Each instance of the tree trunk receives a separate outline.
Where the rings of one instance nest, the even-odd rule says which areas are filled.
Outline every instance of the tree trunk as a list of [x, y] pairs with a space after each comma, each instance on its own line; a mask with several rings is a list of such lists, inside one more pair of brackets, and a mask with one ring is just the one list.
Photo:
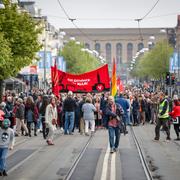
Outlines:
[[3, 92], [3, 80], [0, 80], [0, 102], [2, 102]]

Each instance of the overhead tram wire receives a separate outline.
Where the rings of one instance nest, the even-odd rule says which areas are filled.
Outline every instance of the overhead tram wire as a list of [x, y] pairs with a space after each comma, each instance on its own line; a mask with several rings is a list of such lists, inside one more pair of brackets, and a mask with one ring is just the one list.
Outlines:
[[149, 15], [159, 2], [161, 0], [157, 0], [155, 4], [153, 6], [141, 19], [142, 21], [144, 19]]
[[68, 14], [60, 1], [61, 0], [57, 0], [59, 5], [60, 5], [61, 8], [64, 13], [68, 19], [70, 22], [71, 20], [71, 22], [79, 32], [83, 34], [83, 36], [84, 36], [89, 40], [93, 42], [95, 42], [95, 41], [91, 39], [88, 35], [81, 30], [74, 21], [77, 19], [75, 18], [71, 18]]
[[[88, 18], [84, 18], [78, 17], [80, 18], [76, 18], [76, 20], [83, 21], [123, 21], [128, 22], [133, 21], [136, 19], [131, 19], [115, 18], [90, 18], [86, 17]], [[156, 16], [151, 16], [145, 18], [147, 19], [151, 19], [164, 17], [169, 16], [176, 15], [180, 14], [180, 12], [173, 12], [171, 13], [158, 15]], [[56, 18], [63, 19], [67, 19], [67, 17], [58, 16], [53, 14], [42, 14], [42, 15], [51, 17]]]
[[136, 22], [137, 20], [139, 32], [141, 42], [142, 40], [143, 42], [143, 39], [142, 30], [140, 26], [140, 22], [143, 20], [149, 15], [159, 2], [161, 0], [157, 0], [156, 2], [148, 12], [141, 18], [135, 19]]

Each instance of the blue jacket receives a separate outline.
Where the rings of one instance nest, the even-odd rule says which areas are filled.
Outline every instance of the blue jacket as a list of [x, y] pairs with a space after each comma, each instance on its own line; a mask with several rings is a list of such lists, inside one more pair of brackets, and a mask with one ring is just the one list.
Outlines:
[[130, 107], [128, 101], [122, 97], [117, 97], [115, 100], [116, 103], [120, 105], [123, 109], [124, 110], [124, 114], [127, 114], [127, 111]]

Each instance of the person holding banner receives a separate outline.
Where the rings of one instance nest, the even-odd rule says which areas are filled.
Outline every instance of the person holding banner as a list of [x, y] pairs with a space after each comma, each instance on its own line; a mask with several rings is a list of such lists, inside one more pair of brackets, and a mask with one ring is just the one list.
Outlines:
[[180, 101], [177, 99], [175, 99], [174, 102], [174, 106], [172, 112], [169, 113], [169, 114], [172, 118], [173, 119], [174, 129], [177, 136], [177, 139], [174, 140], [180, 141], [179, 133], [180, 129]]

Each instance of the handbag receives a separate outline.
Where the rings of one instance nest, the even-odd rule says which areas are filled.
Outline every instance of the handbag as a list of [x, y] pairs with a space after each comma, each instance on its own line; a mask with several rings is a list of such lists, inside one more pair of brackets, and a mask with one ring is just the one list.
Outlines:
[[54, 119], [52, 119], [52, 124], [55, 125], [56, 125], [56, 120]]
[[179, 117], [175, 117], [177, 118], [173, 118], [173, 124], [179, 124]]

